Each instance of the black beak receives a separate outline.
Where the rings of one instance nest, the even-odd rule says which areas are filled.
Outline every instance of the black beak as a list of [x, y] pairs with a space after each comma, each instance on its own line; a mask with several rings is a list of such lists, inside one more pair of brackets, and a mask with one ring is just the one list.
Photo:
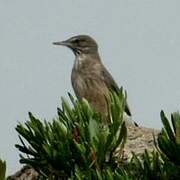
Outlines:
[[67, 41], [63, 41], [59, 42], [53, 42], [53, 45], [59, 45], [64, 46], [71, 47], [71, 43]]

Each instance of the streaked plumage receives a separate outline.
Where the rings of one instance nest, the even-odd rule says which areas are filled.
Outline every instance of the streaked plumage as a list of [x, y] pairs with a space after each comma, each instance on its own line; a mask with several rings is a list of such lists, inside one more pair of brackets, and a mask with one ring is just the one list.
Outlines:
[[[98, 46], [95, 40], [89, 36], [85, 35], [78, 35], [80, 36], [75, 36], [65, 41], [60, 42], [56, 42], [53, 44], [58, 45], [63, 45], [68, 47], [73, 51], [75, 55], [75, 59], [74, 64], [72, 71], [71, 78], [72, 85], [76, 95], [78, 99], [80, 99], [85, 97], [95, 110], [105, 116], [107, 115], [107, 105], [106, 98], [105, 98], [108, 94], [110, 89], [116, 91], [116, 92], [120, 91], [118, 86], [111, 75], [102, 63], [98, 52]], [[125, 111], [131, 117], [131, 113], [128, 106], [126, 104]]]

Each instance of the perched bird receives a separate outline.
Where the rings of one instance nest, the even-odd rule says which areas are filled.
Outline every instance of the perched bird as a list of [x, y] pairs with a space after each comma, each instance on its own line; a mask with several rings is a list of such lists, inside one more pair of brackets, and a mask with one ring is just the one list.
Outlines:
[[[113, 90], [117, 92], [119, 91], [119, 87], [118, 86], [111, 75], [102, 63], [98, 51], [98, 46], [95, 40], [89, 36], [87, 35], [79, 35], [70, 38], [64, 41], [59, 42], [55, 42], [52, 44], [56, 45], [60, 45], [65, 46], [71, 49], [73, 52], [75, 56], [74, 66], [73, 67], [71, 76], [71, 80], [73, 88], [78, 99], [82, 99], [83, 98], [87, 99], [91, 106], [98, 112], [104, 116], [107, 116], [107, 102], [106, 98], [109, 93], [109, 90]], [[125, 113], [126, 111], [127, 115], [131, 116], [131, 113], [127, 103], [125, 107]]]

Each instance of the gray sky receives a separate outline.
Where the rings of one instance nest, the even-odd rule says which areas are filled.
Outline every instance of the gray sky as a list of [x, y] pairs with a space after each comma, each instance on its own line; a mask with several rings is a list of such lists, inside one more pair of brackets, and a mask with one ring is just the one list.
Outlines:
[[67, 96], [68, 91], [73, 92], [71, 86], [70, 77], [71, 69], [73, 64], [74, 56], [67, 48], [53, 47], [52, 42], [65, 39], [73, 35], [82, 34], [88, 34], [94, 37], [98, 42], [101, 56], [104, 63], [119, 85], [123, 85], [128, 92], [128, 99], [133, 115], [133, 119], [141, 125], [148, 127], [160, 128], [161, 126], [159, 115], [160, 110], [163, 109], [168, 113], [178, 110], [180, 105], [180, 87], [179, 78], [180, 56], [180, 13], [179, 9], [180, 5], [180, 0], [175, 0], [171, 1], [167, 0], [120, 0], [116, 1], [94, 0], [89, 1], [79, 0], [53, 0], [55, 1], [41, 0], [37, 1], [33, 0], [29, 1], [17, 0], [1, 0], [0, 5], [0, 85], [0, 112], [1, 116], [0, 137], [0, 158], [7, 160], [8, 174], [16, 171], [20, 166], [18, 162], [18, 153], [14, 146], [18, 141], [17, 134], [14, 128], [18, 121], [24, 122], [27, 118], [27, 112], [30, 111], [42, 119], [50, 119], [56, 115], [56, 109], [60, 102], [60, 96]]

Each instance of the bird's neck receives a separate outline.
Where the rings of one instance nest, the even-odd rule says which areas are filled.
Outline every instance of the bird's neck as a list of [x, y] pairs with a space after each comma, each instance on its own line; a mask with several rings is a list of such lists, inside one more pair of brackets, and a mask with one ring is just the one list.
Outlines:
[[87, 55], [82, 53], [83, 54], [80, 54], [76, 55], [75, 59], [74, 66], [75, 69], [79, 69], [81, 66], [82, 68], [82, 66], [88, 58], [88, 56]]
[[74, 65], [74, 67], [76, 70], [84, 68], [87, 66], [92, 67], [98, 63], [98, 64], [102, 62], [101, 61], [98, 53], [94, 54], [85, 54], [84, 53], [76, 55]]

